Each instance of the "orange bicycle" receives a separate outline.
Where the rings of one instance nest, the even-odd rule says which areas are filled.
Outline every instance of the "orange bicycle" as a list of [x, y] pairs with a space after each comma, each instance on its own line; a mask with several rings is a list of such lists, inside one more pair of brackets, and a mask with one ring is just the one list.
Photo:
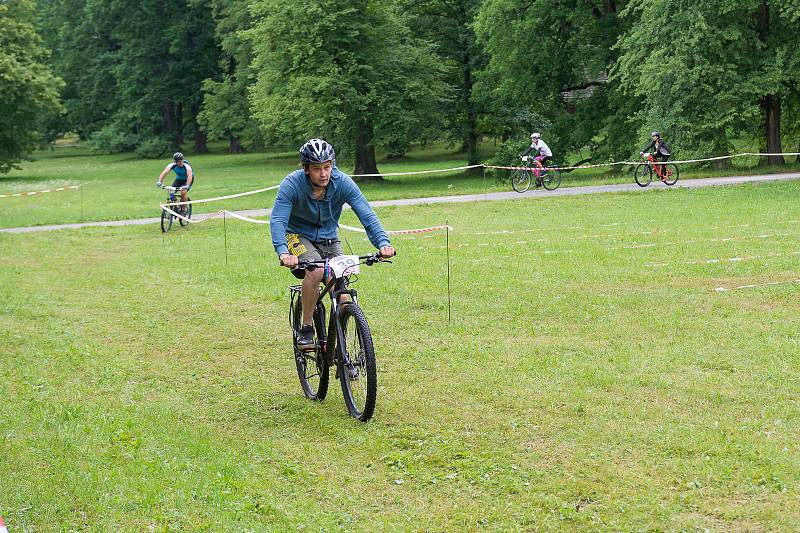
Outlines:
[[679, 173], [678, 167], [673, 163], [667, 163], [656, 161], [653, 154], [646, 154], [646, 162], [637, 165], [634, 169], [634, 177], [637, 184], [642, 187], [648, 186], [651, 182], [653, 178], [653, 172], [664, 183], [669, 186], [673, 185], [678, 181]]

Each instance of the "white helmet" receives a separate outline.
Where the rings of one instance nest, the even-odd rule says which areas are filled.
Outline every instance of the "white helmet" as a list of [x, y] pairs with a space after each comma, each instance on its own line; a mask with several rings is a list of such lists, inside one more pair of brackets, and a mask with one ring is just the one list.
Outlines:
[[535, 139], [539, 139], [541, 136], [541, 134], [537, 132], [533, 133], [530, 136], [532, 140]]

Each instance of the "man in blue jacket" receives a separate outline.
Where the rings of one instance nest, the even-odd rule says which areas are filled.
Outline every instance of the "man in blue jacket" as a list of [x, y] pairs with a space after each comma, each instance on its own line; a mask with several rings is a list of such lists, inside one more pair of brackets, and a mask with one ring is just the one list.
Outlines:
[[302, 324], [298, 337], [298, 348], [303, 349], [313, 348], [314, 344], [312, 320], [320, 283], [323, 275], [323, 268], [309, 272], [295, 269], [300, 261], [319, 260], [344, 255], [338, 235], [339, 220], [344, 203], [350, 205], [364, 227], [371, 243], [378, 249], [383, 257], [392, 257], [395, 252], [386, 233], [377, 216], [354, 181], [335, 166], [335, 153], [333, 147], [323, 139], [310, 139], [300, 148], [300, 161], [303, 167], [287, 175], [280, 185], [270, 219], [270, 231], [273, 245], [282, 265], [292, 269], [295, 276], [303, 279], [301, 299], [303, 313]]

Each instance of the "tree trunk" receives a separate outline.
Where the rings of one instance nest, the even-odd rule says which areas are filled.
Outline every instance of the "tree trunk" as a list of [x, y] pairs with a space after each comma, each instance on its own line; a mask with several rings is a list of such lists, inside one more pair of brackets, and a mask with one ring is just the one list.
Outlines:
[[184, 131], [183, 116], [183, 110], [182, 106], [178, 104], [179, 105], [175, 105], [175, 110], [176, 128], [174, 134], [174, 140], [176, 147], [181, 147], [183, 143], [184, 139], [183, 133]]
[[182, 141], [181, 135], [180, 134], [178, 110], [177, 105], [173, 102], [169, 100], [165, 100], [162, 106], [162, 116], [164, 133], [172, 140], [173, 146], [170, 148], [179, 149]]
[[[466, 112], [466, 119], [464, 135], [464, 143], [467, 154], [467, 165], [473, 165], [478, 164], [477, 141], [476, 128], [477, 130], [477, 115], [474, 108], [474, 104], [471, 100], [473, 84], [471, 69], [471, 59], [467, 51], [463, 61], [463, 86], [464, 90], [462, 91], [464, 108]], [[468, 171], [473, 174], [481, 172], [481, 168], [475, 168]]]
[[[771, 154], [780, 154], [782, 151], [782, 147], [780, 131], [781, 113], [781, 100], [779, 95], [769, 95], [762, 98], [761, 105], [764, 119], [766, 146], [767, 152]], [[767, 164], [771, 166], [785, 166], [785, 161], [783, 155], [771, 155], [766, 158]]]
[[[712, 147], [712, 153], [716, 155], [725, 156], [729, 155], [729, 142], [725, 131], [723, 128]], [[712, 162], [712, 167], [716, 170], [721, 170], [729, 168], [732, 166], [731, 159], [720, 159]]]
[[244, 147], [240, 143], [238, 137], [233, 135], [229, 135], [229, 147], [228, 151], [232, 154], [244, 153]]
[[[354, 174], [378, 174], [378, 170], [377, 166], [373, 141], [373, 131], [371, 123], [362, 118], [356, 128], [355, 167]], [[375, 177], [355, 178], [357, 181], [378, 180], [382, 180], [382, 176], [373, 176]]]
[[[764, 137], [767, 153], [776, 154], [782, 152], [780, 133], [781, 109], [781, 99], [779, 94], [772, 94], [762, 96], [760, 104], [763, 113]], [[756, 29], [761, 43], [767, 46], [770, 29], [770, 17], [769, 4], [767, 0], [763, 0], [759, 6], [755, 14]], [[773, 155], [761, 160], [759, 165], [782, 166], [786, 164], [782, 155]]]
[[200, 153], [208, 153], [207, 139], [207, 135], [200, 127], [196, 120], [194, 122], [194, 152], [199, 154]]

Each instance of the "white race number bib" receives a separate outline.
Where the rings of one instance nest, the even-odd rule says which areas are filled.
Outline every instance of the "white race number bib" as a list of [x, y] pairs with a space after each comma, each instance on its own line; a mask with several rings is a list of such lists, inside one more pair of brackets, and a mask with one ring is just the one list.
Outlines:
[[358, 274], [360, 265], [358, 256], [352, 255], [343, 255], [329, 259], [329, 265], [337, 278], [345, 275], [354, 274]]

